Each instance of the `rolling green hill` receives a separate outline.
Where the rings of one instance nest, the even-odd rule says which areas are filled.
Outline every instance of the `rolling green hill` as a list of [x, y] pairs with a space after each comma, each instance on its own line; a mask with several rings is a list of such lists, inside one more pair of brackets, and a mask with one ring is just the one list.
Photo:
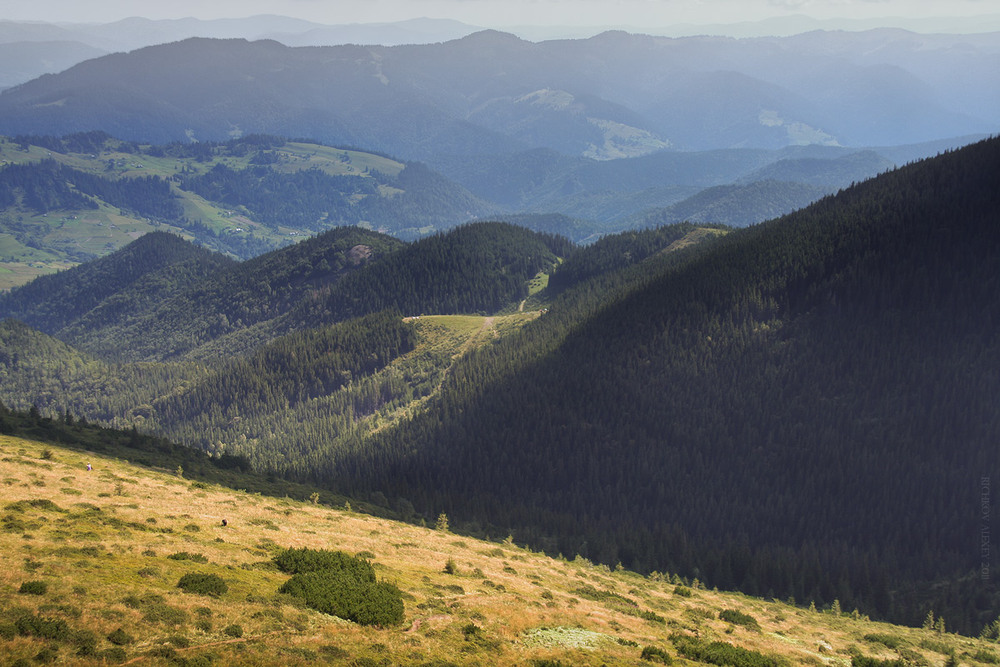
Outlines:
[[682, 222], [713, 223], [738, 227], [744, 227], [777, 217], [806, 206], [833, 191], [827, 187], [776, 181], [758, 181], [743, 185], [724, 185], [707, 188], [694, 195], [667, 207], [644, 211], [627, 219], [624, 223], [633, 228], [645, 228]]
[[19, 137], [0, 140], [0, 263], [3, 269], [0, 287], [15, 286], [29, 278], [106, 254], [157, 228], [174, 232], [214, 250], [245, 259], [336, 226], [358, 225], [412, 239], [497, 210], [424, 166], [357, 150], [334, 148], [310, 142], [255, 136], [223, 143], [143, 145], [120, 141], [98, 131], [62, 137]]
[[53, 276], [46, 276], [0, 297], [0, 315], [17, 319], [108, 360], [161, 360], [203, 356], [196, 349], [210, 343], [217, 354], [243, 353], [278, 335], [389, 309], [411, 314], [489, 314], [528, 296], [529, 281], [541, 272], [550, 272], [559, 258], [573, 249], [564, 238], [532, 232], [506, 223], [476, 223], [408, 244], [391, 237], [355, 227], [340, 227], [300, 243], [239, 263], [213, 255], [169, 234], [149, 234], [108, 257]]

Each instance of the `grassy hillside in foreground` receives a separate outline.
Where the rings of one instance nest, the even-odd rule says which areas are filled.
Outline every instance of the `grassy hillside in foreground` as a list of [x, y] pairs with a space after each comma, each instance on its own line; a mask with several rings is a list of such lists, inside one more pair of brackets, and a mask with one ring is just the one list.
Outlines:
[[[1000, 659], [994, 644], [932, 630], [906, 628], [710, 590], [665, 574], [646, 578], [577, 560], [551, 559], [508, 542], [487, 542], [320, 505], [238, 491], [186, 479], [180, 474], [9, 436], [0, 436], [3, 473], [0, 488], [0, 548], [6, 556], [0, 572], [0, 656], [10, 663], [197, 665], [257, 664], [445, 665], [449, 664], [620, 665], [700, 662], [682, 657], [729, 654], [729, 664], [792, 665], [900, 664], [943, 665], [953, 653], [961, 664], [996, 664]], [[271, 560], [285, 548], [337, 549], [372, 561], [378, 578], [401, 588], [405, 607], [403, 623], [392, 628], [365, 627], [314, 611], [277, 589], [288, 579]], [[181, 577], [191, 573], [220, 576], [227, 590], [215, 596], [190, 593], [177, 588]], [[860, 656], [901, 662], [865, 662]]]

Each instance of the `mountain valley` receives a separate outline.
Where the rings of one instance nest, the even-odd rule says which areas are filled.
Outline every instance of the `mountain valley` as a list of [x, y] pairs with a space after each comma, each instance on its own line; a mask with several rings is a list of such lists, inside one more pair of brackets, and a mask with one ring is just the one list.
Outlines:
[[[0, 561], [0, 659], [3, 664], [296, 665], [591, 665], [684, 664], [884, 667], [1000, 664], [1000, 588], [993, 526], [1000, 429], [1000, 33], [922, 34], [887, 28], [767, 37], [658, 37], [617, 31], [537, 42], [448, 20], [342, 27], [353, 35], [384, 35], [388, 44], [326, 44], [341, 28], [273, 16], [235, 21], [131, 21], [83, 26], [0, 22]], [[30, 78], [47, 43], [51, 74]]]

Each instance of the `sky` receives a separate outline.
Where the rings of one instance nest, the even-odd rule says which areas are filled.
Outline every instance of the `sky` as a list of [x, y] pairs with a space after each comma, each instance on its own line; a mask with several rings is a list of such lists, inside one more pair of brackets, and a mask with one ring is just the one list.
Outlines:
[[103, 23], [136, 16], [157, 19], [194, 17], [202, 19], [239, 18], [262, 14], [289, 16], [326, 24], [385, 22], [424, 17], [452, 19], [482, 27], [497, 28], [532, 25], [546, 25], [648, 28], [684, 24], [708, 25], [736, 23], [799, 16], [825, 21], [835, 20], [866, 21], [891, 25], [934, 25], [934, 20], [1000, 15], [1000, 0], [169, 0], [29, 0], [0, 0], [0, 20]]

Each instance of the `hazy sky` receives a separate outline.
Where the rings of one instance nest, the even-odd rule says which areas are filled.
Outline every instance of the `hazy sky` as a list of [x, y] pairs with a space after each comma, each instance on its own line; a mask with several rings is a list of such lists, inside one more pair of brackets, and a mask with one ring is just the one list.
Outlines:
[[817, 19], [868, 19], [896, 17], [904, 20], [1000, 14], [1000, 0], [169, 0], [0, 0], [0, 20], [35, 20], [55, 22], [107, 22], [134, 16], [153, 18], [237, 18], [260, 14], [291, 16], [328, 24], [363, 22], [382, 22], [421, 17], [448, 18], [485, 27], [528, 25], [622, 26], [664, 26], [683, 23], [708, 24], [733, 23], [802, 14]]

